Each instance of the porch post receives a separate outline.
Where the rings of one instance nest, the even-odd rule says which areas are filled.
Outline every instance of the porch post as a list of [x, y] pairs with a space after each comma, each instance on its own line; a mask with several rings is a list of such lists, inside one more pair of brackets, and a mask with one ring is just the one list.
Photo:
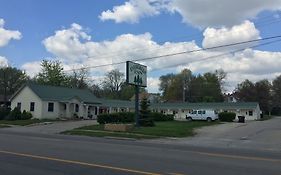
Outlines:
[[99, 107], [98, 105], [96, 109], [97, 111], [97, 115], [99, 115]]
[[71, 118], [70, 107], [70, 103], [65, 103], [66, 107], [66, 116], [64, 117], [68, 118]]

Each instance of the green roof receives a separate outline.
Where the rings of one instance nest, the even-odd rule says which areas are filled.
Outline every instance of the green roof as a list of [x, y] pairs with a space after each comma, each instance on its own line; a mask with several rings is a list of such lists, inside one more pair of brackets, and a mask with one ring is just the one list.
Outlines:
[[[223, 102], [219, 103], [151, 103], [150, 105], [150, 109], [172, 109], [170, 110], [177, 109], [252, 109], [256, 108], [259, 104], [256, 102], [231, 102], [233, 103], [226, 102]], [[107, 106], [115, 107], [134, 108], [135, 106], [135, 102], [133, 101], [119, 100], [114, 100], [102, 99], [102, 105]]]
[[259, 104], [256, 102], [229, 102], [213, 103], [209, 102], [211, 103], [157, 103], [151, 104], [151, 108], [156, 109], [196, 109], [251, 109], [256, 108]]
[[106, 99], [102, 99], [102, 105], [105, 106], [115, 107], [126, 108], [134, 108], [135, 106], [135, 102], [133, 101], [120, 100]]
[[43, 100], [47, 101], [66, 101], [70, 100], [74, 98], [78, 98], [79, 99], [85, 103], [89, 103], [100, 104], [101, 102], [101, 100], [99, 99], [92, 93], [88, 90], [84, 90], [80, 89], [72, 88], [61, 87], [44, 85], [40, 85], [32, 83], [30, 83], [25, 86], [27, 86], [37, 95]]

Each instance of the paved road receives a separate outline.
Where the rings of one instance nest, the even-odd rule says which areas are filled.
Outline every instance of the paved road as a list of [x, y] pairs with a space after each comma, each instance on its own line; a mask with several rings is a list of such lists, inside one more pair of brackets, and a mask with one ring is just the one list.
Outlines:
[[231, 148], [239, 148], [263, 150], [272, 150], [281, 152], [281, 117], [276, 117], [272, 119], [264, 121], [254, 121], [243, 123], [230, 123], [201, 128], [197, 130], [198, 134], [194, 137], [176, 139], [161, 139], [149, 141], [151, 142], [171, 144], [187, 145], [200, 146], [210, 147]]
[[174, 145], [154, 143], [147, 143], [140, 141], [116, 140], [110, 139], [83, 137], [62, 135], [33, 133], [26, 133], [22, 134], [6, 130], [0, 129], [0, 175], [30, 175], [34, 174], [47, 175], [75, 175], [80, 174], [87, 175], [100, 174], [98, 175], [109, 174], [147, 174], [194, 175], [201, 174], [216, 175], [220, 174], [235, 175], [281, 175], [281, 153], [274, 151], [262, 151], [230, 149], [216, 149], [183, 145]]

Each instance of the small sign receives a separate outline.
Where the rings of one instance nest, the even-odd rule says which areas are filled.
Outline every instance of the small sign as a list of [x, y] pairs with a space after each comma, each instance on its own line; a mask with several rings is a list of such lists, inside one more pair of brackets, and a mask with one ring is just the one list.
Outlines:
[[147, 67], [143, 65], [129, 61], [127, 61], [126, 64], [126, 81], [128, 84], [140, 86], [145, 87], [147, 86]]

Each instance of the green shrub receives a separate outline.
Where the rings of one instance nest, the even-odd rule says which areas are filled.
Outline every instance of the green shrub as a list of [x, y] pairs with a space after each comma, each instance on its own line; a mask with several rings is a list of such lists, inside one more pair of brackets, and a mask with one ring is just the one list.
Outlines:
[[170, 114], [166, 115], [161, 113], [153, 112], [151, 113], [150, 114], [149, 118], [151, 118], [155, 121], [173, 121], [174, 119], [174, 115]]
[[98, 115], [97, 117], [97, 121], [99, 124], [112, 123], [131, 123], [135, 121], [135, 114], [131, 112], [121, 112], [119, 113], [103, 114]]
[[233, 122], [234, 118], [235, 120], [236, 114], [232, 112], [220, 112], [218, 116], [220, 121], [231, 122]]
[[145, 127], [151, 127], [155, 126], [154, 120], [151, 118], [141, 118], [143, 119], [139, 119], [139, 125]]
[[27, 120], [32, 118], [33, 117], [31, 113], [29, 112], [27, 112], [24, 110], [21, 115], [21, 118], [19, 119], [23, 120]]
[[22, 113], [21, 112], [19, 108], [15, 107], [9, 114], [10, 115], [8, 115], [4, 118], [7, 120], [20, 120], [21, 118]]
[[9, 114], [10, 112], [10, 108], [3, 106], [4, 107], [0, 107], [0, 120], [2, 120], [6, 118]]

